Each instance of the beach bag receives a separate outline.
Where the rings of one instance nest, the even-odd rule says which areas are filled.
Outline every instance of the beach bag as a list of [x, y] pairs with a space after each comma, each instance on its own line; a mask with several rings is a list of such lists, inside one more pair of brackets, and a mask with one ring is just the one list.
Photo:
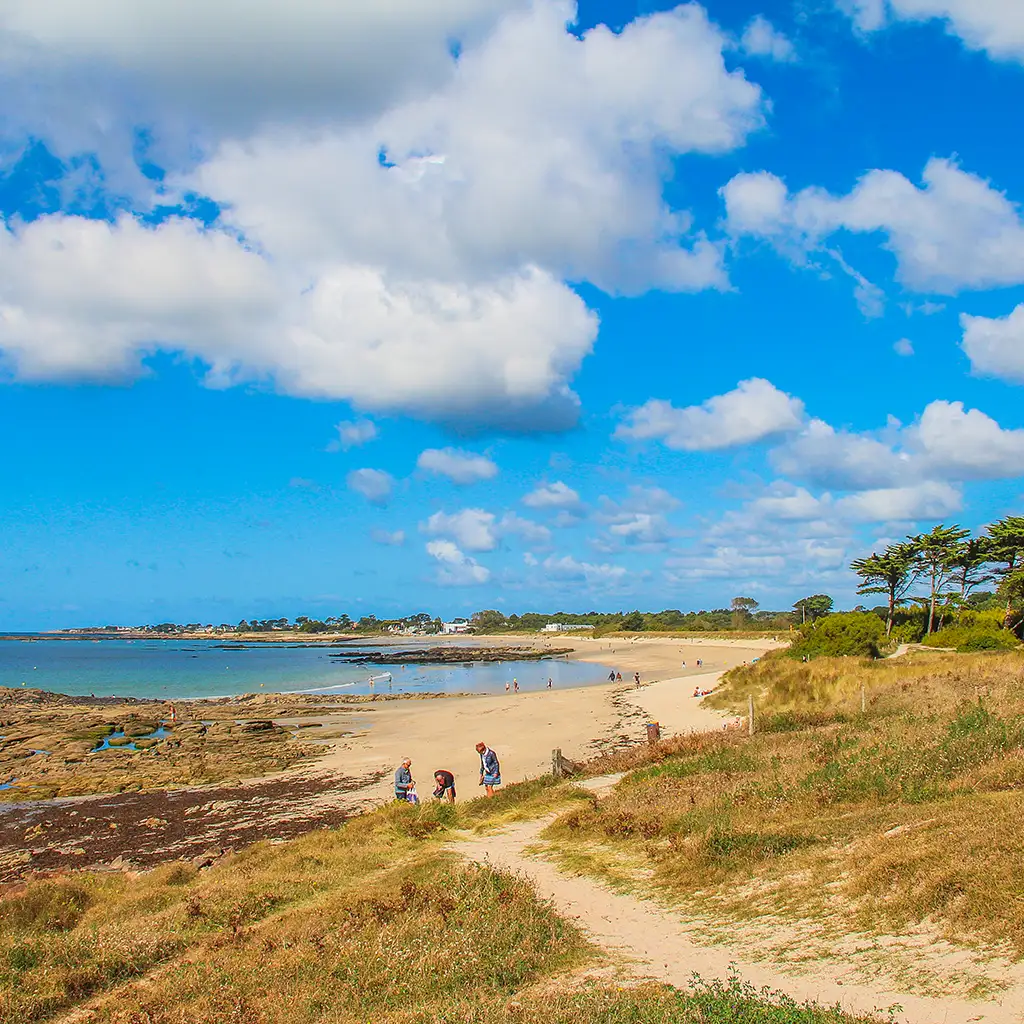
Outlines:
[[406, 794], [406, 800], [411, 804], [416, 805], [420, 802], [414, 785], [408, 788]]

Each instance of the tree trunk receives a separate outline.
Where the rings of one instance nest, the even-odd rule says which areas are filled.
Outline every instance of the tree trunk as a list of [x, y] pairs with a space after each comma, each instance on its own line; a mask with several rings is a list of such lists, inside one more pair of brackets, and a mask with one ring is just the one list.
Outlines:
[[936, 574], [933, 570], [931, 577], [931, 591], [927, 631], [927, 635], [931, 635], [933, 628], [935, 612], [936, 592]]
[[894, 618], [895, 598], [895, 591], [891, 589], [889, 593], [888, 612], [886, 628], [886, 633], [887, 639], [891, 634]]

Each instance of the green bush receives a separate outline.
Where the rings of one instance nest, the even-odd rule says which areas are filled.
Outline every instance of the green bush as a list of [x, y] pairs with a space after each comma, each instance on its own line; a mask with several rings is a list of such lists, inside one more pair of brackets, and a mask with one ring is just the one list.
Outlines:
[[884, 635], [884, 624], [878, 616], [870, 612], [862, 613], [855, 612], [829, 615], [802, 627], [799, 638], [788, 650], [788, 656], [796, 658], [838, 657], [847, 656], [877, 658]]
[[1013, 633], [998, 626], [994, 629], [989, 622], [983, 624], [953, 626], [945, 628], [926, 637], [923, 642], [927, 646], [946, 648], [954, 648], [959, 652], [1014, 649], [1020, 642]]

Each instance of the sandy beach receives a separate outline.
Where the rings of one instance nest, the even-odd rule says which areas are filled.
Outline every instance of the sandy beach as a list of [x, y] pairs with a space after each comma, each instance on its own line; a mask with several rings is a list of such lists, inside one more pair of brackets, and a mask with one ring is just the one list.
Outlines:
[[[343, 729], [355, 734], [333, 742], [327, 754], [306, 770], [349, 778], [395, 767], [407, 756], [411, 758], [421, 797], [430, 795], [433, 771], [445, 767], [457, 776], [461, 799], [477, 796], [478, 758], [473, 747], [478, 740], [488, 743], [500, 755], [504, 782], [516, 782], [549, 771], [552, 750], [559, 747], [570, 760], [585, 760], [613, 746], [642, 740], [647, 721], [659, 721], [664, 735], [720, 728], [726, 719], [720, 712], [709, 709], [691, 695], [695, 686], [711, 690], [723, 672], [783, 644], [772, 640], [682, 640], [674, 638], [601, 639], [556, 637], [535, 639], [535, 645], [574, 649], [571, 658], [610, 665], [622, 674], [623, 681], [579, 688], [512, 694], [458, 697], [435, 701], [397, 701], [366, 706], [366, 710], [318, 718], [325, 733]], [[369, 800], [388, 799], [392, 793], [389, 776], [368, 789], [347, 796]], [[633, 672], [641, 672], [641, 689], [633, 686]], [[508, 637], [477, 638], [500, 644]]]

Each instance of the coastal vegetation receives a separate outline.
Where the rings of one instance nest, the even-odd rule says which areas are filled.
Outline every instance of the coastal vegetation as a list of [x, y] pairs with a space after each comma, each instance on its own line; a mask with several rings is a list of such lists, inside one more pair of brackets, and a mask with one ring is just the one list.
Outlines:
[[[606, 799], [566, 811], [546, 833], [560, 857], [575, 869], [593, 872], [623, 885], [651, 889], [710, 922], [768, 921], [839, 942], [847, 935], [878, 936], [916, 934], [964, 948], [983, 946], [1017, 959], [1024, 957], [1024, 904], [1020, 903], [1020, 850], [1024, 840], [1024, 653], [917, 653], [897, 659], [819, 658], [806, 664], [777, 652], [730, 671], [710, 702], [743, 715], [754, 698], [756, 733], [733, 730], [689, 736], [608, 756], [591, 771], [632, 770]], [[943, 991], [957, 990], [950, 980], [933, 977], [927, 983]]]
[[0, 1018], [7, 1024], [38, 1024], [79, 1008], [89, 1020], [114, 1024], [177, 1024], [182, 1021], [262, 1024], [276, 1021], [411, 1024], [429, 1021], [576, 1024], [716, 1024], [853, 1024], [843, 1013], [756, 991], [738, 979], [701, 983], [684, 992], [629, 978], [515, 876], [467, 864], [446, 848], [457, 826], [486, 828], [517, 809], [523, 813], [580, 797], [549, 780], [517, 794], [512, 786], [502, 801], [477, 801], [458, 808], [391, 806], [352, 820], [343, 827], [277, 845], [259, 844], [201, 871], [182, 861], [136, 876], [84, 873], [33, 882], [0, 898]]

